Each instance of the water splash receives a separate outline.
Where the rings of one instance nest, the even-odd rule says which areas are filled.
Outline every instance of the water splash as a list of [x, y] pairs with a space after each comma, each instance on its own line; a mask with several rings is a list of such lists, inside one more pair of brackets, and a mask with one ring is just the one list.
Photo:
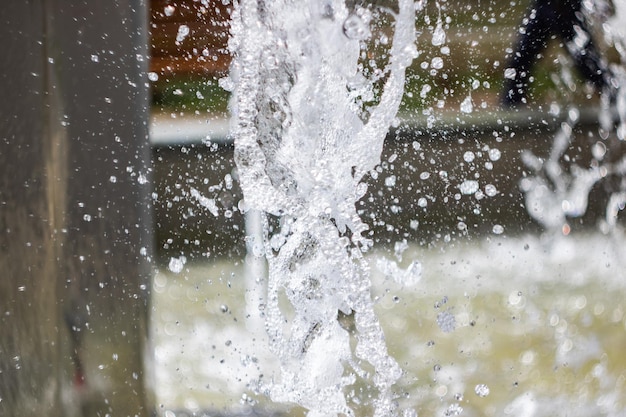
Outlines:
[[532, 173], [521, 181], [521, 188], [525, 195], [525, 202], [528, 213], [548, 230], [569, 232], [568, 219], [583, 216], [587, 210], [589, 195], [593, 187], [600, 183], [605, 183], [609, 196], [605, 209], [605, 218], [602, 231], [607, 232], [615, 227], [617, 215], [624, 207], [626, 200], [626, 157], [616, 157], [616, 153], [626, 138], [626, 88], [626, 72], [623, 67], [615, 66], [611, 69], [611, 87], [601, 92], [601, 105], [598, 115], [599, 130], [597, 142], [590, 147], [592, 158], [588, 168], [569, 161], [565, 156], [573, 140], [573, 132], [579, 121], [579, 111], [574, 106], [568, 110], [566, 119], [562, 123], [554, 138], [550, 153], [546, 159], [539, 158], [529, 151], [522, 153], [522, 160]]
[[[370, 291], [369, 267], [362, 255], [373, 243], [364, 235], [368, 228], [357, 214], [355, 204], [368, 190], [362, 178], [379, 164], [384, 138], [395, 117], [403, 94], [405, 69], [416, 55], [414, 18], [415, 6], [413, 0], [400, 0], [393, 9], [351, 3], [350, 7], [340, 0], [280, 1], [259, 1], [240, 2], [233, 11], [231, 48], [234, 58], [229, 83], [234, 82], [233, 107], [233, 133], [235, 141], [235, 156], [246, 207], [262, 211], [264, 219], [264, 251], [269, 267], [265, 312], [265, 323], [272, 351], [281, 361], [281, 376], [266, 389], [274, 401], [296, 403], [308, 409], [311, 417], [355, 414], [342, 391], [359, 379], [379, 393], [371, 405], [375, 416], [392, 416], [398, 414], [391, 388], [401, 375], [401, 369], [387, 351], [384, 335], [374, 311]], [[393, 37], [390, 47], [377, 60], [370, 57], [377, 52], [369, 42], [384, 21], [392, 21]], [[352, 326], [341, 326], [339, 315], [350, 319]], [[356, 340], [355, 350], [351, 349], [351, 336]]]

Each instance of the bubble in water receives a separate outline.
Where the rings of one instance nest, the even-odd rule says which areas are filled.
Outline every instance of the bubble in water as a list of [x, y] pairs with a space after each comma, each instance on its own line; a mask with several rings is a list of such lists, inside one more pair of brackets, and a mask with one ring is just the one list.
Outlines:
[[474, 152], [470, 151], [466, 151], [463, 156], [464, 161], [470, 163], [475, 160], [475, 156]]
[[227, 305], [223, 304], [220, 307], [220, 311], [223, 313], [225, 313], [229, 311], [229, 307]]
[[178, 258], [172, 257], [169, 262], [168, 267], [169, 270], [174, 273], [178, 273], [182, 272], [183, 269], [186, 262], [186, 257], [182, 256]]
[[489, 387], [485, 384], [477, 384], [474, 390], [477, 396], [478, 395], [480, 397], [485, 397], [489, 395], [490, 391]]
[[91, 61], [93, 62], [97, 62], [95, 63], [99, 62], [99, 56], [95, 54], [92, 54], [91, 57]]
[[504, 228], [502, 225], [498, 224], [497, 224], [493, 226], [492, 231], [494, 234], [499, 235], [503, 233], [504, 232]]

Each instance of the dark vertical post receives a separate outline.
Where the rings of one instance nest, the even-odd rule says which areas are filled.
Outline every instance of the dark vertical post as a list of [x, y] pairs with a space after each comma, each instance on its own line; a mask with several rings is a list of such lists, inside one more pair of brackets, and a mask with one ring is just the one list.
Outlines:
[[0, 415], [104, 415], [147, 416], [152, 412], [146, 397], [145, 371], [152, 245], [150, 196], [151, 174], [148, 126], [147, 47], [147, 6], [144, 0], [126, 0], [99, 2], [84, 0], [9, 1], [3, 8], [0, 29], [5, 49], [2, 55], [2, 120], [0, 124], [0, 251]]
[[55, 159], [62, 144], [60, 124], [54, 127], [50, 124], [51, 102], [47, 92], [49, 88], [48, 65], [45, 43], [45, 9], [43, 1], [10, 1], [2, 5], [3, 11], [0, 20], [0, 38], [3, 44], [0, 59], [0, 192], [0, 416], [63, 416], [60, 398], [61, 348], [59, 342], [60, 317], [57, 299], [57, 285], [63, 279], [57, 263], [61, 253], [63, 211], [63, 196], [66, 183], [64, 161]]
[[89, 0], [51, 0], [50, 19], [55, 64], [59, 79], [58, 87], [64, 109], [62, 122], [66, 125], [69, 181], [66, 210], [67, 240], [64, 250], [67, 267], [67, 285], [63, 289], [63, 314], [70, 328], [70, 351], [76, 352], [74, 362], [79, 384], [84, 383], [82, 402], [85, 415], [118, 415], [141, 416], [147, 415], [143, 366], [146, 344], [152, 225], [150, 214], [151, 172], [148, 134], [147, 39], [147, 6], [144, 0], [93, 1]]

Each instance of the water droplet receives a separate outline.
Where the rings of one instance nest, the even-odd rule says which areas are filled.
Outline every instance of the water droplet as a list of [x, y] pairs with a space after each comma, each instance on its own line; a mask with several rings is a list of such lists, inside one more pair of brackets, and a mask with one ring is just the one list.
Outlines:
[[148, 72], [148, 79], [153, 82], [159, 81], [158, 80], [159, 76], [158, 75], [156, 72]]
[[448, 333], [454, 331], [456, 327], [456, 321], [454, 315], [447, 311], [445, 311], [438, 314], [436, 320], [439, 327], [443, 332]]
[[93, 62], [97, 62], [95, 63], [99, 62], [99, 56], [95, 54], [92, 54], [91, 57], [91, 61]]
[[431, 40], [433, 46], [440, 46], [444, 44], [445, 43], [446, 35], [444, 30], [442, 26], [442, 22], [438, 21], [437, 25], [433, 33], [432, 40], [432, 42]]
[[417, 412], [413, 409], [412, 408], [410, 409], [405, 409], [402, 414], [402, 417], [418, 417], [418, 416]]
[[463, 412], [463, 408], [458, 404], [451, 404], [446, 410], [444, 414], [446, 416], [455, 416], [459, 415]]
[[499, 235], [503, 233], [504, 231], [504, 227], [501, 225], [497, 224], [493, 226], [492, 231], [494, 234]]
[[490, 391], [489, 387], [485, 384], [477, 384], [474, 390], [477, 396], [478, 395], [480, 397], [485, 397], [489, 395]]
[[593, 157], [597, 160], [602, 160], [604, 157], [607, 151], [606, 145], [602, 142], [598, 141], [593, 145], [591, 149]]
[[489, 157], [491, 161], [498, 161], [501, 157], [501, 153], [499, 149], [493, 148], [491, 149], [489, 149]]
[[441, 57], [434, 57], [431, 61], [431, 65], [430, 63], [431, 68], [436, 69], [442, 69], [444, 65], [443, 60]]
[[460, 106], [460, 108], [461, 112], [466, 113], [472, 113], [473, 111], [473, 105], [472, 101], [471, 96], [467, 96], [463, 101]]
[[507, 79], [515, 79], [517, 73], [516, 69], [512, 68], [506, 68], [504, 72], [504, 77]]
[[476, 193], [479, 189], [479, 185], [478, 181], [472, 180], [465, 180], [464, 182], [460, 184], [459, 189], [463, 195], [470, 195]]
[[370, 31], [367, 24], [363, 20], [363, 19], [355, 14], [351, 14], [344, 22], [343, 29], [344, 33], [349, 39], [358, 40], [364, 40], [370, 37]]
[[485, 194], [490, 197], [497, 195], [498, 191], [496, 187], [495, 186], [491, 184], [487, 184], [485, 187]]
[[175, 7], [171, 5], [168, 5], [164, 7], [164, 12], [167, 17], [168, 15], [168, 17], [173, 15], [175, 11]]
[[218, 85], [223, 89], [226, 91], [233, 91], [235, 87], [235, 84], [231, 78], [227, 76], [227, 77], [220, 78], [218, 81]]
[[183, 269], [186, 262], [186, 257], [182, 256], [179, 258], [172, 257], [169, 262], [168, 267], [169, 270], [174, 273], [180, 273]]
[[176, 38], [176, 42], [180, 43], [184, 41], [185, 38], [189, 35], [190, 31], [189, 27], [186, 25], [180, 25], [178, 29], [177, 35]]

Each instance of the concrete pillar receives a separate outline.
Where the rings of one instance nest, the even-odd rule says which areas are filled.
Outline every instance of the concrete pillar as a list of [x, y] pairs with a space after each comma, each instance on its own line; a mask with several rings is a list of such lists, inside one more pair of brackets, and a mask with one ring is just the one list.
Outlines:
[[8, 1], [3, 7], [0, 30], [4, 50], [0, 57], [1, 66], [0, 183], [0, 415], [31, 416], [83, 415], [146, 416], [152, 413], [145, 381], [148, 312], [152, 246], [150, 194], [151, 174], [148, 134], [147, 38], [147, 5], [141, 0], [95, 2], [87, 0]]

